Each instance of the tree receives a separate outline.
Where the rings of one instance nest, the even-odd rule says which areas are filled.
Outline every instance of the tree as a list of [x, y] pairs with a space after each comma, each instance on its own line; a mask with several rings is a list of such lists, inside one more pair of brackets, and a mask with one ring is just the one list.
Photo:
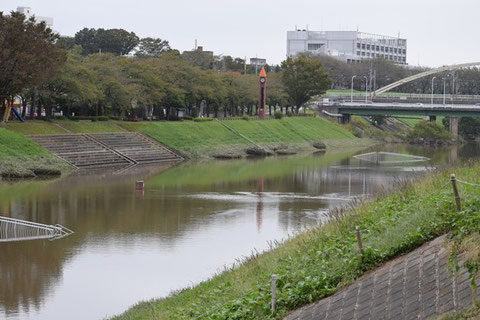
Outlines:
[[296, 107], [296, 112], [298, 113], [299, 108], [314, 96], [325, 93], [331, 86], [331, 81], [329, 75], [324, 70], [321, 62], [315, 59], [309, 58], [305, 56], [300, 56], [297, 58], [289, 58], [281, 63], [282, 69], [282, 81], [283, 83], [290, 102]]
[[9, 17], [0, 12], [0, 101], [14, 96], [18, 94], [27, 87], [40, 85], [48, 79], [58, 73], [66, 58], [66, 51], [60, 46], [54, 45], [59, 36], [55, 33], [43, 23], [36, 23], [34, 17], [27, 20], [24, 15], [13, 11]]
[[168, 41], [158, 38], [154, 38], [148, 37], [140, 40], [138, 50], [135, 54], [135, 56], [144, 58], [149, 57], [160, 57], [164, 52], [172, 50]]
[[117, 55], [124, 55], [129, 53], [139, 44], [139, 39], [135, 33], [127, 31], [123, 29], [103, 29], [101, 28], [97, 30], [93, 28], [91, 29], [85, 28], [75, 34], [75, 44], [80, 45], [84, 48], [84, 55], [102, 52], [106, 52], [113, 53]]

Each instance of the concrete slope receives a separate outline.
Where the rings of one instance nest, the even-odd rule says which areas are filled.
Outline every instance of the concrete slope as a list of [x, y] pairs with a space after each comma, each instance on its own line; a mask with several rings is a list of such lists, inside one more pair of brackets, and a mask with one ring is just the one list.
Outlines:
[[285, 320], [336, 319], [425, 319], [454, 310], [461, 310], [471, 305], [474, 293], [470, 287], [468, 272], [464, 268], [460, 270], [461, 277], [450, 277], [450, 272], [447, 268], [448, 260], [448, 255], [443, 246], [443, 236], [404, 256], [392, 261], [364, 276], [352, 285], [331, 296], [301, 308], [288, 315]]

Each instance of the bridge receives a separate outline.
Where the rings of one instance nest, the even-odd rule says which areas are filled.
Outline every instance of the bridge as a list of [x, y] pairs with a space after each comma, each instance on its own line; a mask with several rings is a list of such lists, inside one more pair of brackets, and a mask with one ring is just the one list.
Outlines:
[[[480, 96], [457, 96], [449, 95], [447, 100], [446, 95], [381, 95], [390, 90], [409, 82], [431, 75], [447, 71], [451, 71], [478, 66], [480, 62], [473, 62], [441, 67], [423, 72], [395, 82], [372, 92], [368, 101], [368, 95], [364, 95], [365, 101], [353, 101], [353, 93], [348, 98], [345, 96], [336, 96], [333, 102], [322, 106], [323, 112], [329, 115], [333, 115], [339, 117], [340, 121], [347, 124], [350, 120], [351, 115], [374, 116], [378, 115], [383, 116], [393, 116], [406, 115], [427, 117], [431, 121], [435, 121], [437, 116], [445, 116], [449, 117], [450, 125], [450, 133], [454, 136], [458, 136], [458, 117], [480, 117]], [[429, 96], [430, 103], [414, 102], [421, 98], [423, 102], [428, 99]], [[354, 97], [359, 98], [362, 94], [356, 93]]]

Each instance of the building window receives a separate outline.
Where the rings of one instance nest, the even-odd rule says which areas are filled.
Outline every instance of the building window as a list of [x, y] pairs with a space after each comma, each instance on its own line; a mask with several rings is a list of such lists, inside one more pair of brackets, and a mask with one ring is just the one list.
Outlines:
[[406, 55], [406, 49], [403, 49], [403, 55]]
[[357, 56], [360, 56], [361, 52], [360, 54], [360, 51], [358, 51], [356, 52]]
[[393, 47], [388, 48], [391, 50], [389, 50], [392, 54], [393, 52]]
[[365, 56], [365, 52], [362, 52], [362, 56]]
[[406, 60], [406, 57], [403, 57], [403, 61], [405, 64]]
[[360, 43], [357, 43], [357, 48], [360, 49], [361, 45]]
[[383, 49], [385, 49], [382, 45], [381, 48], [381, 52], [382, 52], [386, 51]]
[[397, 48], [394, 48], [394, 53], [397, 54]]
[[365, 50], [365, 45], [366, 44], [362, 43], [362, 49]]
[[376, 51], [381, 51], [379, 49], [381, 48], [377, 45], [376, 47]]
[[367, 44], [367, 50], [370, 50], [370, 44]]
[[320, 49], [325, 44], [315, 43], [309, 43], [308, 46], [308, 50], [311, 51]]
[[391, 55], [389, 55], [389, 59], [392, 60], [393, 60], [393, 56]]

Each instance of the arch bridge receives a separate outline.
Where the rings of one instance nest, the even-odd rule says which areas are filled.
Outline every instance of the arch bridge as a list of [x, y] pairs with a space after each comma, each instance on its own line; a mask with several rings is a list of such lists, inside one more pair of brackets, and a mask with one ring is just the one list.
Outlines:
[[468, 63], [458, 64], [447, 66], [442, 67], [430, 70], [414, 75], [408, 77], [392, 83], [376, 90], [371, 95], [376, 96], [409, 82], [431, 75], [441, 73], [447, 71], [453, 71], [465, 68], [468, 68], [476, 66], [480, 66], [480, 62], [474, 62], [472, 63]]

